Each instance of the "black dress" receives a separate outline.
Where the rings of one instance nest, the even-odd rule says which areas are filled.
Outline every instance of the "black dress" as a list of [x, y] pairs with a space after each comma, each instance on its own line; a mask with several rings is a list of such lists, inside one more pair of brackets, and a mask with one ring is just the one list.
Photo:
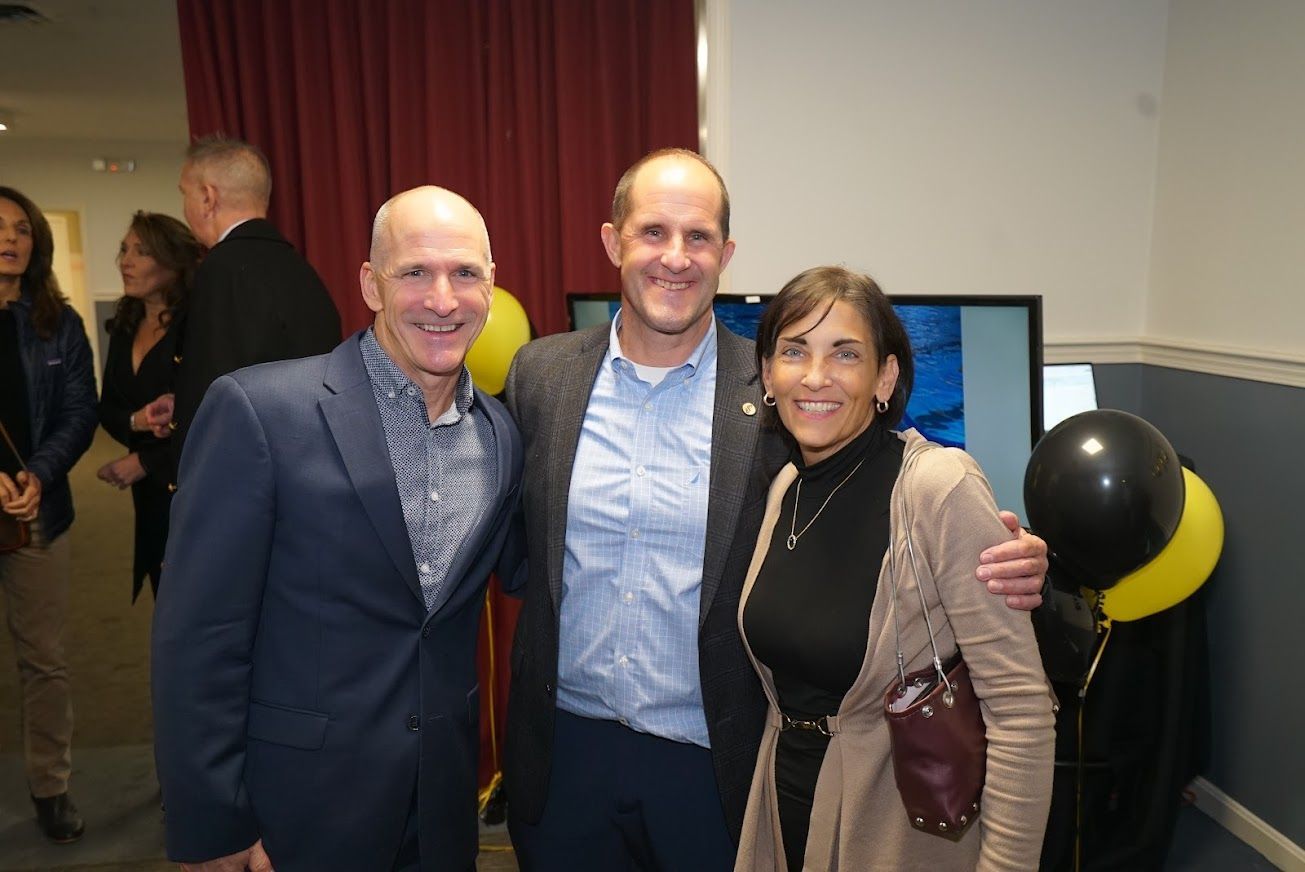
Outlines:
[[146, 472], [146, 477], [131, 486], [136, 519], [132, 599], [134, 603], [148, 575], [153, 592], [157, 596], [162, 560], [167, 537], [171, 496], [168, 489], [171, 473], [168, 439], [160, 440], [149, 432], [130, 430], [129, 416], [162, 394], [172, 392], [176, 331], [170, 323], [165, 333], [145, 355], [137, 372], [132, 370], [133, 335], [110, 330], [110, 343], [103, 376], [101, 398], [98, 409], [100, 423], [108, 433], [131, 452], [136, 452]]
[[[792, 459], [801, 474], [784, 496], [776, 529], [744, 611], [744, 631], [754, 653], [772, 672], [781, 711], [797, 720], [814, 720], [836, 713], [867, 658], [870, 613], [889, 537], [889, 502], [901, 465], [904, 444], [884, 426], [875, 423], [836, 454], [806, 468], [798, 455]], [[775, 777], [781, 832], [789, 870], [801, 870], [817, 780], [829, 739], [818, 731], [790, 729], [779, 733]], [[793, 507], [799, 481], [803, 485], [795, 525]], [[786, 547], [791, 528], [800, 536], [793, 550]]]

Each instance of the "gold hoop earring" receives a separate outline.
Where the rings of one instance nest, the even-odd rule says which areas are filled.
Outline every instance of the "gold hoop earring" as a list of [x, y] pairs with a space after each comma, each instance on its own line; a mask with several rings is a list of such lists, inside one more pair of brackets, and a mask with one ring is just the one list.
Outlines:
[[877, 413], [882, 414], [886, 413], [889, 408], [889, 404], [884, 401], [876, 399], [875, 406]]
[[769, 407], [773, 407], [776, 406], [776, 401], [774, 397], [767, 391], [763, 396], [762, 400], [763, 404]]

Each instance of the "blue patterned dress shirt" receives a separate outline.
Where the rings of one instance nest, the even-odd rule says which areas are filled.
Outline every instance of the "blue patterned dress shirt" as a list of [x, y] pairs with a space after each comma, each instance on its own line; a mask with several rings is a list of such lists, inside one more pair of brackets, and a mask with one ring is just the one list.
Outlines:
[[659, 384], [649, 385], [620, 351], [620, 313], [612, 323], [610, 345], [593, 386], [576, 452], [569, 494], [563, 573], [557, 703], [563, 710], [589, 718], [615, 720], [636, 730], [677, 741], [709, 747], [698, 660], [698, 631], [708, 500], [717, 361], [717, 336], [714, 318], [706, 336], [683, 365], [671, 368]]
[[426, 608], [432, 610], [459, 545], [473, 532], [492, 499], [497, 478], [496, 444], [492, 424], [484, 413], [475, 406], [472, 382], [465, 366], [459, 376], [453, 404], [434, 423], [430, 422], [422, 390], [405, 376], [378, 343], [371, 327], [361, 338], [361, 350], [381, 419]]

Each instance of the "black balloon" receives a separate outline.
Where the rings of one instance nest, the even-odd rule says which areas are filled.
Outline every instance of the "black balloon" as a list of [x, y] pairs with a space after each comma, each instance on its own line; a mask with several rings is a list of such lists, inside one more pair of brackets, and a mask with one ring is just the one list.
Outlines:
[[1053, 567], [1082, 585], [1103, 591], [1158, 555], [1172, 537], [1184, 508], [1185, 484], [1177, 454], [1162, 434], [1153, 426], [1139, 417], [1113, 409], [1081, 413], [1060, 423], [1035, 446], [1026, 471], [1024, 488], [1025, 504], [1031, 528], [1048, 543]]

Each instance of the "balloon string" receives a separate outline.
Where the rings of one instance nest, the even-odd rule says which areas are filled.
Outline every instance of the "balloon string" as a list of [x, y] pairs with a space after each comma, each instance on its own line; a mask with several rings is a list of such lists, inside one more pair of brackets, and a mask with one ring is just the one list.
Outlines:
[[1084, 767], [1085, 763], [1084, 730], [1084, 715], [1086, 694], [1110, 637], [1112, 626], [1111, 619], [1100, 616], [1100, 599], [1098, 605], [1098, 621], [1100, 626], [1104, 627], [1105, 633], [1079, 692], [1079, 704], [1077, 720], [1077, 751], [1074, 868], [1075, 872], [1080, 872], [1082, 857], [1082, 824]]

